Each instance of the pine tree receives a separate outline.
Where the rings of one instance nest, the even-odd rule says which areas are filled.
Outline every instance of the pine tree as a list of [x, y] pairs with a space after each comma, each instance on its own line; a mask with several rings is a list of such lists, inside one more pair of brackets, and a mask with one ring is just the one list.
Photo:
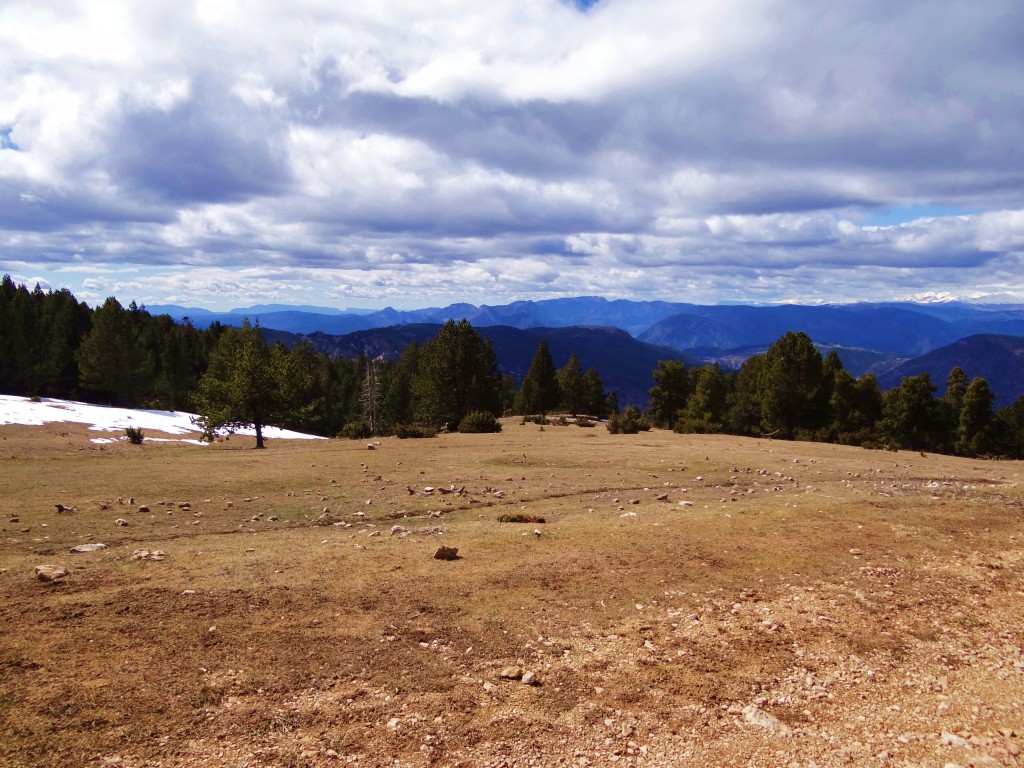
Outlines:
[[987, 380], [979, 376], [971, 381], [964, 394], [960, 414], [955, 447], [957, 453], [969, 456], [985, 455], [991, 452], [995, 446], [992, 431], [994, 417], [993, 408], [994, 396], [989, 387]]
[[779, 432], [782, 439], [793, 439], [799, 431], [812, 433], [827, 423], [827, 405], [829, 393], [825, 387], [822, 357], [807, 334], [789, 332], [770, 346], [765, 354], [759, 384], [762, 421], [762, 428], [767, 432]]
[[94, 312], [91, 330], [83, 338], [76, 354], [83, 387], [108, 398], [115, 404], [127, 406], [140, 405], [143, 395], [151, 394], [155, 367], [153, 356], [143, 340], [142, 323], [149, 315], [140, 310], [125, 310], [115, 298], [110, 297]]
[[583, 412], [587, 412], [588, 390], [588, 383], [577, 354], [573, 353], [565, 365], [557, 371], [556, 377], [558, 386], [561, 396], [560, 407], [567, 411], [574, 417]]
[[420, 349], [417, 375], [412, 387], [417, 400], [416, 419], [446, 427], [454, 432], [466, 414], [472, 411], [485, 411], [496, 416], [501, 415], [501, 380], [492, 343], [483, 337], [464, 319], [457, 323], [450, 320], [441, 328], [436, 337], [424, 343]]
[[241, 329], [230, 329], [223, 333], [211, 358], [209, 368], [201, 379], [194, 401], [198, 416], [196, 423], [201, 427], [205, 435], [210, 439], [218, 430], [226, 430], [229, 434], [243, 427], [253, 427], [256, 434], [256, 449], [264, 448], [263, 428], [283, 417], [282, 377], [274, 367], [271, 354], [258, 325], [253, 327], [246, 318]]
[[516, 410], [523, 414], [545, 414], [558, 406], [561, 398], [556, 372], [546, 339], [542, 338], [539, 343], [530, 367], [523, 381], [518, 400]]
[[652, 375], [656, 385], [649, 390], [650, 401], [648, 407], [648, 414], [656, 426], [674, 429], [679, 413], [685, 406], [691, 390], [686, 368], [683, 363], [676, 361], [659, 361]]
[[717, 364], [702, 366], [699, 370], [694, 389], [680, 415], [680, 419], [674, 430], [681, 432], [712, 434], [720, 432], [724, 426], [727, 387], [724, 375]]

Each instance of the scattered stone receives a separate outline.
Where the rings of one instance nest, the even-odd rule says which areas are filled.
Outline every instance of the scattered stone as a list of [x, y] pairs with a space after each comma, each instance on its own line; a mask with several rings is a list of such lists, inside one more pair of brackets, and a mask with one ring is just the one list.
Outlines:
[[128, 521], [122, 518], [119, 518], [115, 520], [115, 525], [118, 526], [122, 527], [127, 526], [129, 525]]
[[77, 507], [69, 507], [64, 505], [60, 503], [56, 503], [55, 506], [57, 513], [72, 513], [77, 512]]
[[381, 532], [379, 530], [375, 530], [368, 534], [371, 537], [379, 537], [381, 536]]
[[536, 675], [533, 671], [526, 671], [520, 679], [522, 683], [526, 685], [535, 686], [539, 685], [539, 681]]
[[79, 545], [69, 548], [70, 553], [90, 553], [105, 550], [108, 548], [106, 544], [100, 543], [89, 543], [85, 544]]
[[141, 513], [148, 513], [151, 511], [149, 506], [145, 505], [140, 505], [138, 508], [138, 512]]
[[277, 522], [280, 518], [276, 515], [272, 515], [267, 518], [269, 522]]
[[35, 566], [35, 574], [37, 579], [42, 582], [49, 582], [64, 578], [69, 574], [69, 570], [65, 566], [50, 564], [43, 564]]
[[751, 724], [767, 730], [774, 734], [782, 736], [792, 736], [792, 730], [789, 726], [783, 723], [776, 717], [760, 709], [757, 705], [751, 704], [744, 708], [742, 712], [745, 720]]
[[133, 552], [130, 559], [135, 560], [148, 560], [159, 561], [166, 558], [166, 553], [162, 550], [139, 549]]
[[514, 680], [519, 680], [523, 677], [524, 671], [521, 667], [515, 666], [511, 666], [502, 669], [499, 676], [503, 679]]
[[367, 444], [367, 450], [371, 450], [370, 451], [376, 450], [376, 447], [371, 443], [372, 444]]
[[454, 560], [458, 559], [458, 548], [455, 547], [441, 546], [435, 552], [433, 556], [434, 559], [443, 560]]
[[395, 525], [390, 528], [390, 533], [392, 536], [398, 533], [404, 532], [408, 529], [400, 525]]

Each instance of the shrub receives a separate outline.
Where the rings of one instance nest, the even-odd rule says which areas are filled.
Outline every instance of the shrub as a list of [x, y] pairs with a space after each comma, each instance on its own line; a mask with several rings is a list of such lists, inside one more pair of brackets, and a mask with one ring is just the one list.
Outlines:
[[628, 406], [619, 414], [613, 414], [609, 419], [606, 426], [609, 432], [613, 434], [636, 434], [642, 431], [649, 431], [651, 427], [649, 422], [636, 406]]
[[432, 438], [437, 436], [438, 432], [438, 427], [426, 423], [416, 422], [408, 424], [396, 424], [394, 430], [395, 436], [401, 439], [418, 438]]
[[498, 521], [505, 523], [545, 523], [546, 521], [544, 517], [522, 513], [506, 513], [498, 516]]
[[500, 432], [502, 428], [500, 422], [495, 418], [493, 414], [486, 411], [474, 411], [467, 414], [458, 425], [458, 432], [463, 433], [493, 433]]
[[141, 445], [144, 441], [144, 434], [142, 429], [138, 427], [130, 427], [125, 428], [124, 433], [128, 442], [134, 445]]
[[568, 426], [570, 422], [565, 415], [561, 415], [556, 419], [555, 424], [559, 426]]
[[341, 432], [341, 436], [345, 438], [362, 440], [372, 437], [372, 432], [368, 423], [364, 421], [358, 421], [345, 424]]
[[43, 399], [38, 395], [33, 395], [29, 398], [30, 402], [36, 403], [40, 403]]
[[576, 420], [576, 425], [580, 427], [591, 428], [595, 426], [596, 422], [589, 418], [580, 416]]

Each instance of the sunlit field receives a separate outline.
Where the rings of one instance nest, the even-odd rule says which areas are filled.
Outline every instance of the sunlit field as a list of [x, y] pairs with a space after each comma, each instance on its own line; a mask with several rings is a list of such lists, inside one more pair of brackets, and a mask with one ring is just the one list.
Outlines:
[[[1022, 464], [748, 438], [683, 436], [663, 431], [620, 437], [596, 428], [525, 425], [505, 419], [500, 435], [445, 435], [425, 440], [333, 441], [273, 440], [260, 452], [246, 436], [204, 447], [177, 443], [95, 444], [84, 425], [0, 426], [0, 764], [12, 766], [401, 766], [1016, 765], [1024, 729], [1024, 618]], [[34, 569], [43, 564], [67, 568], [67, 576], [41, 582]], [[432, 557], [441, 545], [459, 548], [454, 561]], [[84, 554], [68, 550], [91, 542], [107, 548]], [[517, 513], [530, 522], [498, 522]]]

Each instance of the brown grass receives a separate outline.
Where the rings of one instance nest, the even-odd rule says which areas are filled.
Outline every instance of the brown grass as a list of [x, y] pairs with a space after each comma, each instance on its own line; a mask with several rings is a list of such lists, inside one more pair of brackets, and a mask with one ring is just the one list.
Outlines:
[[[0, 765], [272, 765], [548, 765], [563, 757], [575, 764], [736, 764], [760, 755], [760, 766], [833, 759], [841, 747], [860, 765], [876, 759], [880, 748], [905, 761], [959, 757], [931, 734], [945, 729], [992, 736], [987, 752], [1000, 760], [1015, 743], [998, 729], [1020, 727], [1023, 696], [1020, 463], [991, 463], [822, 445], [654, 433], [615, 437], [602, 430], [546, 430], [505, 420], [498, 435], [448, 435], [425, 441], [384, 440], [374, 452], [362, 442], [274, 442], [263, 452], [242, 437], [207, 448], [169, 444], [94, 446], [78, 425], [0, 429]], [[739, 710], [754, 702], [798, 731], [786, 741], [745, 722]], [[71, 576], [48, 585], [35, 580], [32, 568], [43, 561], [68, 565]], [[542, 534], [496, 522], [503, 513], [546, 519]], [[512, 664], [537, 673], [538, 687], [502, 680], [498, 672]], [[440, 543], [459, 547], [460, 560], [440, 563], [430, 556]], [[72, 556], [67, 548], [93, 540], [108, 544], [106, 552]], [[168, 552], [160, 563], [130, 559], [141, 547]], [[466, 493], [422, 492], [453, 485]], [[56, 502], [78, 510], [58, 515]]]

